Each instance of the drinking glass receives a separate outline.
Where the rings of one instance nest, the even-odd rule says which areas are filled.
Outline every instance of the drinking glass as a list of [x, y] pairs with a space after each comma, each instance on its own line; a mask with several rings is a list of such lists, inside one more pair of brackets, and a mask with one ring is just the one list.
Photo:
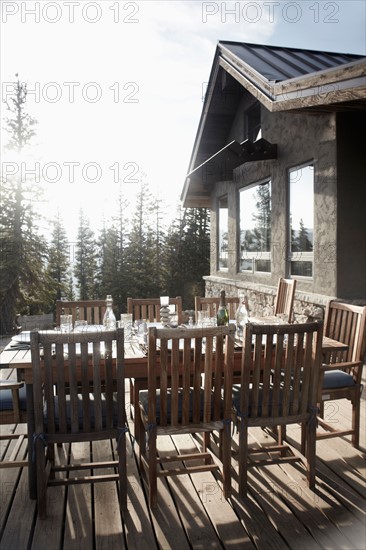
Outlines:
[[74, 331], [79, 332], [81, 332], [86, 329], [87, 325], [88, 325], [87, 320], [76, 320], [74, 323]]
[[61, 315], [60, 318], [60, 328], [62, 333], [67, 333], [72, 331], [72, 315], [70, 314], [66, 315]]
[[127, 341], [131, 340], [132, 335], [133, 323], [133, 318], [132, 314], [126, 313], [125, 314], [121, 314], [119, 323], [118, 324], [119, 327], [124, 328], [124, 336]]
[[178, 315], [175, 313], [171, 314], [170, 315], [170, 327], [175, 328], [179, 327], [178, 326]]
[[205, 322], [209, 317], [209, 315], [207, 310], [199, 310], [201, 311], [197, 311], [197, 325], [202, 327], [205, 326]]

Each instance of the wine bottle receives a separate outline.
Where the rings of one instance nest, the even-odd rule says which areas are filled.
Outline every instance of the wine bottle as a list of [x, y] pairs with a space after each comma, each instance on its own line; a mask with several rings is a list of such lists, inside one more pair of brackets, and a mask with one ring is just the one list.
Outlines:
[[112, 330], [116, 329], [116, 318], [114, 314], [112, 304], [113, 306], [113, 300], [111, 295], [107, 295], [106, 302], [106, 309], [103, 320], [103, 324], [105, 329], [108, 330]]
[[219, 326], [228, 325], [229, 320], [229, 316], [225, 301], [225, 290], [220, 291], [220, 304], [217, 313], [217, 325]]

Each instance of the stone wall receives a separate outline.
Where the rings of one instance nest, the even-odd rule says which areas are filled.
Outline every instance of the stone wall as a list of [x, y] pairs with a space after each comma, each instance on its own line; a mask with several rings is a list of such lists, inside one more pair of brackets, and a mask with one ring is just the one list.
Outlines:
[[[264, 285], [245, 283], [240, 281], [215, 277], [205, 277], [206, 288], [205, 292], [206, 296], [219, 296], [220, 290], [225, 289], [227, 296], [239, 296], [244, 293], [247, 296], [249, 305], [249, 311], [252, 316], [264, 316], [273, 315], [274, 311], [274, 306], [277, 288]], [[335, 298], [331, 296], [327, 296], [311, 294], [296, 291], [294, 303], [294, 314], [295, 320], [297, 315], [307, 315], [309, 320], [316, 319], [323, 319], [327, 301]]]

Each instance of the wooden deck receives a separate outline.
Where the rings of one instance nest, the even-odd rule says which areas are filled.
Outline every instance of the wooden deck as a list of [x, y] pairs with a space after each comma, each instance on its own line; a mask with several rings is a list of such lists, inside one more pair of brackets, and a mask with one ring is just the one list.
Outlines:
[[[338, 438], [317, 442], [317, 476], [315, 493], [309, 491], [305, 479], [305, 471], [301, 464], [297, 465], [268, 466], [259, 470], [250, 468], [248, 498], [241, 500], [237, 494], [237, 462], [235, 458], [235, 433], [233, 447], [233, 497], [229, 502], [222, 498], [220, 477], [209, 473], [197, 474], [191, 477], [185, 475], [158, 482], [159, 501], [157, 511], [149, 512], [137, 464], [138, 447], [128, 440], [129, 514], [122, 519], [118, 506], [116, 483], [111, 482], [93, 485], [75, 485], [69, 488], [53, 487], [49, 489], [49, 517], [38, 521], [36, 503], [28, 498], [27, 469], [0, 469], [1, 482], [0, 505], [0, 550], [43, 549], [85, 549], [114, 548], [142, 549], [146, 548], [201, 549], [225, 548], [242, 549], [341, 549], [364, 550], [366, 541], [365, 470], [365, 428], [366, 406], [363, 398], [361, 425], [361, 451], [357, 451], [344, 439]], [[169, 453], [173, 446], [187, 452], [200, 441], [189, 436], [181, 436], [161, 439], [161, 453]], [[88, 444], [78, 444], [58, 451], [61, 462], [80, 455], [88, 461], [91, 450]], [[349, 407], [341, 401], [328, 406], [327, 414], [333, 416], [336, 423], [349, 418]], [[114, 450], [113, 442], [93, 444], [92, 453], [102, 460]], [[299, 448], [300, 428], [295, 426], [288, 428], [288, 438], [295, 453]], [[254, 446], [270, 435], [260, 429], [250, 431]], [[23, 430], [24, 426], [1, 426], [2, 433], [6, 430]], [[2, 446], [1, 454], [12, 451]]]

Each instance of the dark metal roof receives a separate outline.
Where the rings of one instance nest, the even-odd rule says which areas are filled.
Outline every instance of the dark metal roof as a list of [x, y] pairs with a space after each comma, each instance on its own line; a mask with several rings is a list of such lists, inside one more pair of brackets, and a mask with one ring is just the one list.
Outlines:
[[333, 68], [362, 59], [364, 56], [351, 54], [326, 52], [293, 48], [289, 48], [225, 41], [221, 41], [218, 43], [226, 48], [239, 59], [250, 66], [267, 80], [273, 82], [281, 82], [288, 79], [300, 77], [324, 70]]
[[[224, 41], [220, 41], [217, 46], [208, 84], [201, 116], [187, 175], [181, 196], [184, 206], [209, 207], [211, 184], [216, 181], [232, 180], [232, 170], [239, 164], [255, 159], [249, 155], [248, 146], [242, 152], [237, 148], [243, 144], [233, 142], [230, 133], [240, 102], [249, 95], [256, 99], [268, 112], [278, 112], [311, 113], [341, 111], [364, 111], [366, 107], [366, 57], [361, 55], [328, 52]], [[269, 158], [274, 158], [276, 145], [269, 144], [272, 148]]]

